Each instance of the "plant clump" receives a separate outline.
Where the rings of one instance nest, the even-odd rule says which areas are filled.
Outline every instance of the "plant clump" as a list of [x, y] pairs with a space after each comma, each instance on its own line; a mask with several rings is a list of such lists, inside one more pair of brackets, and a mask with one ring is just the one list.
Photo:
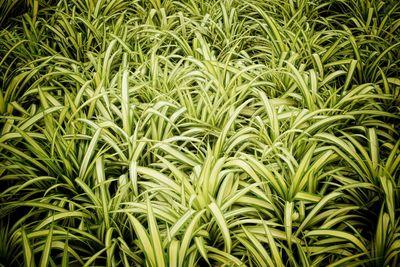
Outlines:
[[400, 5], [397, 1], [359, 0], [245, 0], [56, 0], [0, 1], [0, 266], [172, 266], [400, 266], [400, 127]]

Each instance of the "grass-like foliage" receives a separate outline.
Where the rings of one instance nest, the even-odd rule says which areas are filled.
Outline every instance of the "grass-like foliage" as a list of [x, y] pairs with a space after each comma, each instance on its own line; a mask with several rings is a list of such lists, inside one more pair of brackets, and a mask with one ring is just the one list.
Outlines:
[[400, 2], [393, 0], [112, 0], [0, 0], [0, 266], [172, 266], [400, 266]]

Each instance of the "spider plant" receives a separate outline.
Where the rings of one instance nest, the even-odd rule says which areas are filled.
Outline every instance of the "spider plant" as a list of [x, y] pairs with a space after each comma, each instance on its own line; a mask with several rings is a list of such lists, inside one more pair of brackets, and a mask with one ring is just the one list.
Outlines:
[[300, 0], [296, 1], [170, 0], [0, 1], [0, 266], [321, 266], [396, 266], [400, 264], [399, 188], [400, 184], [400, 79], [400, 5], [394, 1]]

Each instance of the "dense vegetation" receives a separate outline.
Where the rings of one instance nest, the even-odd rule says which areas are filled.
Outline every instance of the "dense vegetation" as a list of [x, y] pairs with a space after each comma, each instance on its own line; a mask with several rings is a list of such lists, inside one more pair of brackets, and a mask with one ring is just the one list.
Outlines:
[[398, 1], [360, 0], [176, 0], [39, 0], [0, 0], [0, 266], [336, 266], [400, 266], [400, 140], [400, 5]]

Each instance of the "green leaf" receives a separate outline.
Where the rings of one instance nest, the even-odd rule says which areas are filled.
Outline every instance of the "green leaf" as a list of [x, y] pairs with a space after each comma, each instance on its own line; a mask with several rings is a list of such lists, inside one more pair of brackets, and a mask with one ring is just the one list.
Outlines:
[[230, 253], [232, 245], [232, 242], [229, 229], [227, 225], [223, 214], [215, 202], [212, 203], [208, 205], [208, 206], [222, 233], [222, 235], [225, 241], [225, 252]]

